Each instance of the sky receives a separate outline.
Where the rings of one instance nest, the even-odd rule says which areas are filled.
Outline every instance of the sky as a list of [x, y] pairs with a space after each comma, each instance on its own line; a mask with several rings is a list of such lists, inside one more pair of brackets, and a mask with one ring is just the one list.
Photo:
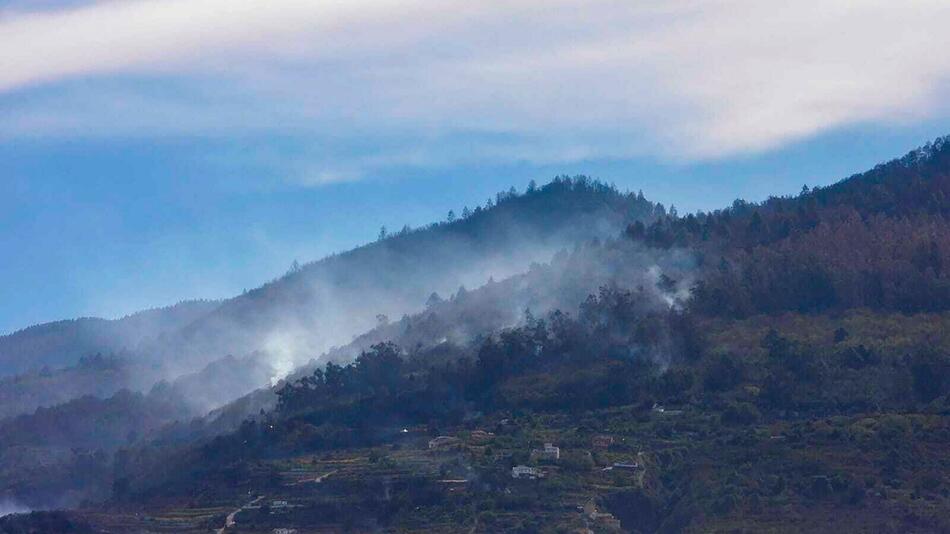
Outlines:
[[784, 1], [482, 0], [474, 3], [449, 0], [0, 0], [0, 334], [50, 320], [84, 316], [113, 317], [190, 298], [224, 298], [281, 275], [294, 260], [309, 261], [374, 239], [380, 227], [418, 226], [445, 217], [446, 211], [482, 203], [496, 192], [565, 174], [587, 174], [686, 211], [716, 209], [738, 197], [753, 201], [833, 182], [949, 133], [950, 1]]

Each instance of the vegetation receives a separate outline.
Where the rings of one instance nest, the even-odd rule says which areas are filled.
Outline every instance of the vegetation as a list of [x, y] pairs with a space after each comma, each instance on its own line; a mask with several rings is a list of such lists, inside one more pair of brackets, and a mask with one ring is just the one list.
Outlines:
[[[587, 241], [524, 273], [444, 298], [432, 294], [423, 312], [394, 321], [381, 317], [375, 328], [275, 387], [275, 407], [247, 418], [234, 431], [188, 438], [182, 428], [151, 441], [138, 440], [116, 453], [108, 514], [100, 504], [75, 513], [95, 526], [141, 527], [137, 509], [194, 532], [221, 524], [232, 509], [237, 531], [264, 532], [288, 528], [340, 531], [601, 532], [950, 532], [950, 249], [950, 190], [950, 142], [940, 140], [903, 158], [834, 185], [756, 204], [740, 202], [715, 213], [678, 216], [642, 199], [584, 179], [561, 179], [523, 195], [501, 194], [485, 209], [467, 210], [434, 227], [446, 232], [479, 232], [487, 210], [510, 210], [514, 218], [544, 193], [568, 203], [606, 195], [637, 213], [621, 236]], [[383, 232], [378, 247], [433, 235], [406, 231], [394, 236]], [[560, 447], [556, 457], [535, 452], [547, 442]], [[530, 477], [513, 477], [516, 466], [534, 467]], [[305, 264], [287, 275], [291, 280], [314, 268]]]

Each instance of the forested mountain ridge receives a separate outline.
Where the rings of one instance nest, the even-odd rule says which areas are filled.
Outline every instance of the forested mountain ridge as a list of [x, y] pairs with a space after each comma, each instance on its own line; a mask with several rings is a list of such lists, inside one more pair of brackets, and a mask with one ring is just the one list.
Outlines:
[[[357, 342], [362, 351], [355, 362], [331, 361], [279, 386], [276, 410], [247, 419], [239, 430], [162, 457], [136, 447], [123, 457], [117, 502], [147, 503], [173, 495], [207, 495], [206, 504], [240, 498], [249, 492], [294, 502], [295, 512], [241, 511], [236, 520], [252, 530], [284, 527], [398, 531], [404, 529], [536, 532], [594, 527], [597, 532], [701, 532], [742, 529], [760, 531], [940, 532], [950, 528], [950, 469], [946, 438], [950, 433], [950, 323], [943, 294], [946, 218], [940, 195], [946, 192], [946, 144], [940, 143], [830, 187], [756, 204], [740, 202], [713, 214], [659, 215], [654, 223], [629, 225], [622, 238], [591, 243], [530, 272], [431, 302], [425, 311], [378, 327]], [[492, 327], [490, 319], [509, 306], [510, 298], [562, 273], [578, 257], [609, 268], [601, 290], [560, 310], [525, 314], [515, 327]], [[613, 267], [652, 251], [654, 276], [635, 276]], [[560, 460], [537, 460], [534, 451], [547, 441], [560, 445]], [[297, 472], [330, 477], [330, 481], [296, 488]], [[493, 332], [453, 337], [453, 328], [478, 324]], [[541, 480], [513, 481], [518, 466], [532, 466]], [[662, 259], [681, 253], [693, 260], [686, 270]], [[432, 443], [454, 443], [444, 451]]]
[[[649, 222], [664, 212], [662, 207], [634, 194], [624, 194], [607, 185], [582, 177], [560, 177], [541, 187], [530, 185], [523, 195], [512, 190], [497, 195], [483, 207], [462, 210], [457, 217], [451, 212], [448, 220], [416, 230], [407, 229], [384, 235], [376, 242], [296, 268], [282, 278], [224, 302], [218, 309], [181, 330], [176, 339], [166, 341], [154, 350], [186, 354], [211, 354], [240, 353], [256, 349], [295, 353], [293, 357], [304, 359], [350, 341], [353, 337], [375, 326], [379, 315], [395, 318], [422, 309], [431, 292], [453, 293], [461, 286], [478, 287], [492, 277], [499, 279], [524, 271], [532, 262], [547, 262], [556, 251], [587, 240], [612, 236], [633, 221]], [[374, 302], [371, 310], [366, 307], [367, 300]]]
[[[228, 431], [261, 408], [271, 408], [277, 399], [266, 390], [213, 412], [200, 423], [187, 421], [249, 392], [292, 370], [296, 351], [307, 359], [321, 355], [299, 340], [320, 337], [328, 326], [319, 319], [335, 315], [343, 322], [348, 309], [360, 308], [369, 325], [390, 324], [377, 318], [389, 303], [407, 311], [435, 306], [430, 289], [449, 287], [457, 294], [462, 284], [474, 280], [474, 285], [529, 268], [533, 260], [546, 261], [561, 247], [571, 248], [602, 236], [615, 235], [632, 220], [652, 221], [663, 209], [635, 194], [622, 194], [614, 188], [582, 177], [560, 177], [539, 189], [532, 186], [522, 195], [511, 192], [500, 194], [486, 207], [463, 211], [463, 216], [415, 231], [405, 230], [354, 251], [292, 269], [286, 276], [217, 306], [214, 310], [178, 330], [139, 344], [134, 351], [81, 358], [77, 366], [20, 375], [0, 382], [0, 399], [8, 398], [3, 415], [25, 414], [0, 423], [0, 437], [27, 428], [43, 428], [73, 413], [72, 396], [95, 395], [102, 398], [80, 404], [90, 409], [87, 420], [115, 419], [114, 434], [124, 425], [134, 441], [155, 439], [176, 443]], [[66, 473], [89, 464], [85, 454], [61, 453], [63, 444], [55, 431], [48, 442], [0, 445], [0, 470], [4, 487], [16, 480], [15, 494], [32, 505], [47, 502], [75, 503], [78, 495], [102, 496], [102, 478], [83, 484], [76, 477], [64, 476], [64, 485], [31, 484], [15, 451], [31, 450], [33, 455], [50, 456], [48, 467]], [[517, 323], [527, 300], [496, 302], [506, 312], [492, 317], [489, 324], [472, 323], [472, 334]], [[150, 416], [134, 422], [108, 415], [125, 398], [137, 398], [137, 408], [153, 410]], [[199, 372], [190, 369], [229, 347], [246, 357], [225, 356], [212, 360]], [[103, 438], [96, 459], [110, 458], [117, 441]], [[331, 334], [345, 341], [354, 324], [335, 323]], [[540, 291], [535, 306], [553, 300], [550, 291]], [[147, 380], [160, 380], [171, 369], [179, 370], [152, 388]], [[157, 433], [159, 427], [177, 418], [179, 423]], [[71, 495], [68, 499], [51, 494], [57, 488]], [[585, 295], [589, 287], [573, 288], [577, 295]], [[123, 387], [145, 394], [132, 397]], [[442, 286], [427, 286], [430, 277]]]
[[[262, 390], [218, 411], [206, 421], [177, 422], [126, 444], [99, 465], [111, 465], [111, 476], [93, 479], [94, 495], [111, 494], [106, 504], [91, 503], [67, 517], [103, 531], [150, 529], [173, 523], [179, 531], [197, 532], [223, 525], [229, 512], [239, 529], [258, 533], [286, 527], [303, 531], [559, 532], [590, 528], [597, 532], [813, 531], [818, 532], [942, 532], [950, 529], [950, 313], [945, 298], [948, 223], [945, 202], [950, 146], [942, 141], [829, 187], [755, 204], [738, 201], [726, 209], [680, 217], [642, 199], [580, 178], [544, 186], [574, 192], [605, 189], [608, 197], [642, 207], [611, 236], [574, 235], [575, 243], [548, 260], [466, 289], [428, 287], [424, 306], [394, 321], [385, 316], [385, 299], [364, 298], [362, 314], [380, 314], [352, 343], [331, 350], [269, 391]], [[301, 290], [307, 303], [315, 293], [303, 280], [324, 267], [307, 266], [252, 293], [225, 315], [232, 318], [285, 301]], [[363, 262], [407, 271], [422, 264], [389, 249], [414, 234], [407, 232], [372, 245]], [[374, 289], [395, 283], [384, 267], [368, 272], [340, 271], [337, 286], [359, 285], [377, 275]], [[460, 232], [485, 210], [433, 230]], [[90, 462], [80, 454], [72, 464], [57, 464], [64, 474], [77, 473]], [[6, 428], [33, 428], [37, 418], [22, 418]], [[492, 209], [509, 206], [538, 192], [499, 201]], [[398, 245], [414, 252], [434, 250], [424, 243]], [[447, 273], [462, 259], [449, 253]], [[560, 448], [556, 457], [544, 451], [547, 442]], [[559, 213], [545, 213], [544, 222], [558, 221]]]
[[[611, 187], [584, 177], [559, 177], [541, 188], [531, 185], [525, 193], [501, 192], [486, 204], [418, 230], [404, 229], [357, 249], [291, 269], [285, 276], [229, 300], [212, 302], [196, 301], [139, 313], [114, 321], [90, 318], [37, 325], [0, 338], [0, 374], [17, 375], [0, 382], [0, 417], [27, 413], [37, 406], [49, 406], [86, 394], [109, 396], [123, 387], [146, 393], [155, 382], [193, 373], [224, 357], [252, 355], [273, 368], [272, 378], [283, 376], [297, 365], [375, 326], [380, 315], [399, 316], [422, 309], [431, 291], [454, 292], [462, 285], [478, 286], [493, 276], [498, 279], [526, 269], [534, 261], [547, 261], [559, 249], [588, 239], [614, 235], [632, 220], [652, 221], [663, 209], [639, 195], [623, 194]], [[247, 393], [249, 389], [234, 389], [241, 380], [216, 385], [218, 396], [195, 404], [209, 408]], [[112, 363], [108, 366], [78, 365], [81, 357], [93, 361], [99, 353]], [[372, 309], [365, 306], [367, 299], [374, 302]]]

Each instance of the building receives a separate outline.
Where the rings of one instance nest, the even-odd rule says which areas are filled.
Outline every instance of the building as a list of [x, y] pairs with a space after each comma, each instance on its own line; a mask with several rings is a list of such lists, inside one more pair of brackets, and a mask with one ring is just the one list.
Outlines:
[[614, 438], [609, 435], [597, 435], [592, 438], [592, 446], [597, 449], [606, 449], [610, 447], [614, 442]]
[[680, 415], [684, 412], [681, 410], [668, 410], [663, 406], [655, 402], [652, 408], [652, 411], [660, 415], [664, 415], [671, 416]]
[[531, 451], [531, 459], [539, 461], [558, 461], [560, 452], [559, 447], [554, 446], [552, 443], [545, 443], [542, 449], [535, 449]]
[[638, 469], [640, 465], [636, 462], [617, 462], [612, 465], [613, 468], [620, 469]]
[[451, 436], [438, 436], [428, 442], [428, 449], [433, 450], [448, 449], [458, 447], [461, 443], [459, 439]]
[[280, 514], [288, 512], [292, 507], [287, 501], [283, 500], [273, 500], [270, 504], [270, 514]]
[[513, 467], [511, 471], [512, 477], [517, 479], [522, 478], [536, 479], [543, 477], [543, 473], [540, 468], [522, 465], [518, 465]]

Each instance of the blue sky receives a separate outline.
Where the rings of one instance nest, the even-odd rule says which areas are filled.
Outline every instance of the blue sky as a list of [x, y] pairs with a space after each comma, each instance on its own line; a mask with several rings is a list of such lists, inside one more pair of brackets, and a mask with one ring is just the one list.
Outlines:
[[0, 334], [39, 322], [85, 315], [112, 317], [185, 298], [225, 298], [281, 274], [293, 260], [308, 261], [373, 239], [380, 227], [417, 226], [485, 200], [497, 191], [563, 173], [592, 175], [686, 211], [722, 207], [737, 197], [756, 200], [838, 180], [949, 132], [946, 83], [950, 76], [949, 8], [945, 2], [920, 1], [894, 9], [889, 2], [798, 2], [619, 2], [615, 1], [401, 2], [357, 0], [339, 4], [285, 0], [0, 1]]

